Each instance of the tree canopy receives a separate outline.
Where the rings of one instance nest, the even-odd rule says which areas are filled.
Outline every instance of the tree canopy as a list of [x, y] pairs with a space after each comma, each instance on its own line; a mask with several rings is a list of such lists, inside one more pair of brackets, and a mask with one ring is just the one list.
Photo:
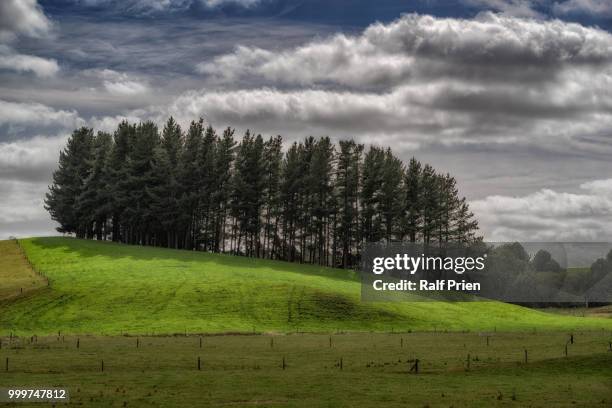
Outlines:
[[59, 223], [58, 231], [81, 238], [116, 241], [125, 243], [217, 252], [350, 268], [358, 263], [365, 242], [409, 241], [443, 245], [448, 242], [472, 242], [477, 240], [478, 225], [465, 199], [459, 195], [455, 180], [450, 174], [440, 174], [431, 166], [412, 158], [407, 167], [390, 149], [373, 146], [368, 148], [352, 140], [343, 140], [334, 145], [329, 137], [309, 137], [284, 148], [281, 135], [266, 139], [247, 130], [240, 140], [236, 140], [234, 128], [227, 128], [220, 133], [201, 119], [192, 122], [186, 131], [171, 117], [161, 130], [152, 122], [132, 124], [125, 121], [119, 124], [113, 135], [88, 128], [75, 129], [59, 157], [59, 164], [44, 202], [52, 218]]

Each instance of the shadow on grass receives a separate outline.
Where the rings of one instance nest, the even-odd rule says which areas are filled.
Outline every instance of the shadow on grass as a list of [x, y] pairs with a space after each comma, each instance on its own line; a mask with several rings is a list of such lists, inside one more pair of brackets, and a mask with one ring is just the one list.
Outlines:
[[196, 251], [145, 246], [124, 244], [108, 241], [99, 241], [62, 237], [42, 237], [29, 239], [33, 246], [43, 249], [60, 250], [66, 254], [76, 254], [80, 257], [94, 257], [99, 256], [114, 259], [129, 259], [149, 261], [160, 260], [172, 260], [182, 262], [209, 262], [233, 268], [266, 268], [277, 271], [288, 272], [325, 277], [331, 279], [342, 281], [359, 281], [359, 274], [352, 270], [345, 270], [326, 267], [310, 264], [302, 264], [276, 260], [252, 258], [243, 256]]

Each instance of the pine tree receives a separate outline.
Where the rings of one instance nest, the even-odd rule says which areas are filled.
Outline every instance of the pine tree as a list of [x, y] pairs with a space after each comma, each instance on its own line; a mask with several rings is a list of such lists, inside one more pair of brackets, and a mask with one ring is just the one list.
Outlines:
[[114, 134], [114, 141], [108, 164], [107, 180], [110, 197], [110, 203], [112, 219], [112, 240], [117, 242], [121, 241], [126, 242], [127, 238], [127, 223], [124, 218], [124, 214], [128, 203], [129, 191], [128, 176], [129, 174], [128, 161], [131, 150], [132, 143], [135, 139], [136, 125], [131, 125], [126, 121], [122, 121], [118, 126]]
[[232, 173], [235, 154], [236, 143], [234, 139], [234, 130], [228, 127], [224, 130], [222, 138], [218, 141], [215, 148], [214, 187], [213, 197], [212, 202], [215, 221], [214, 223], [215, 234], [213, 251], [217, 252], [221, 251], [225, 253], [226, 233], [226, 223], [231, 205], [232, 189]]
[[200, 205], [200, 229], [198, 232], [197, 242], [202, 245], [205, 250], [210, 250], [214, 247], [213, 240], [214, 221], [213, 216], [213, 197], [215, 193], [215, 182], [214, 178], [215, 160], [215, 152], [217, 140], [217, 134], [213, 127], [209, 125], [205, 131], [198, 157], [200, 177], [199, 189], [200, 193], [199, 201]]
[[310, 262], [326, 265], [328, 261], [328, 250], [329, 220], [331, 213], [330, 207], [333, 199], [333, 190], [332, 177], [334, 165], [334, 149], [333, 145], [328, 137], [324, 137], [315, 142], [310, 164], [309, 168], [308, 181], [309, 186], [307, 194], [310, 198], [309, 213], [311, 220], [310, 228], [314, 241], [311, 245], [311, 255]]
[[456, 184], [456, 180], [448, 174], [444, 176], [440, 176], [441, 193], [440, 202], [440, 220], [438, 228], [438, 240], [441, 245], [452, 240], [452, 236], [455, 234], [454, 230], [456, 227], [456, 218], [460, 203], [458, 196], [458, 190]]
[[264, 230], [263, 249], [262, 253], [264, 257], [275, 258], [279, 244], [279, 239], [278, 235], [279, 229], [280, 207], [280, 189], [281, 169], [283, 153], [282, 152], [282, 139], [280, 135], [265, 142], [263, 156], [263, 161], [265, 169], [265, 189], [264, 212], [264, 221], [263, 226]]
[[459, 200], [458, 209], [456, 217], [454, 238], [453, 241], [463, 243], [472, 243], [481, 239], [476, 234], [478, 227], [478, 223], [473, 214], [470, 210], [465, 198]]
[[384, 154], [379, 202], [379, 208], [382, 221], [384, 237], [387, 242], [397, 239], [401, 239], [402, 217], [404, 206], [405, 189], [404, 188], [404, 166], [401, 160], [397, 158], [392, 154], [391, 149], [388, 148]]
[[182, 241], [183, 235], [181, 199], [182, 188], [179, 183], [180, 172], [181, 168], [179, 166], [183, 153], [184, 138], [180, 127], [171, 116], [163, 129], [159, 145], [154, 149], [151, 167], [151, 179], [152, 185], [147, 188], [147, 193], [151, 196], [150, 211], [152, 218], [158, 222], [153, 225], [155, 232], [155, 244], [165, 241], [165, 246], [176, 248], [182, 247]]
[[298, 201], [301, 185], [301, 181], [300, 152], [301, 146], [294, 142], [288, 150], [285, 156], [282, 167], [281, 195], [282, 217], [283, 221], [282, 225], [283, 235], [283, 259], [290, 261], [295, 261], [297, 256], [296, 245], [298, 217]]
[[352, 267], [356, 256], [355, 252], [359, 249], [357, 245], [360, 239], [358, 218], [359, 216], [359, 202], [358, 197], [359, 193], [360, 163], [363, 146], [357, 144], [353, 141], [340, 141], [337, 165], [336, 184], [335, 188], [337, 196], [338, 210], [336, 226], [336, 236], [339, 244], [340, 260], [338, 265], [344, 268]]
[[430, 244], [436, 237], [436, 233], [438, 228], [440, 211], [439, 200], [440, 196], [439, 192], [441, 187], [440, 183], [440, 179], [433, 168], [427, 163], [423, 168], [421, 175], [422, 195], [422, 215], [423, 219], [422, 228], [422, 239], [425, 244]]
[[184, 247], [188, 249], [193, 249], [196, 244], [197, 234], [200, 228], [200, 218], [198, 213], [201, 194], [200, 189], [201, 171], [199, 163], [203, 141], [203, 135], [204, 127], [202, 117], [197, 121], [192, 121], [186, 136], [179, 169], [180, 201], [181, 214], [180, 223], [184, 229]]
[[155, 151], [160, 142], [158, 128], [153, 122], [144, 122], [137, 126], [130, 142], [131, 146], [127, 161], [127, 176], [123, 190], [126, 194], [125, 210], [122, 215], [127, 225], [126, 240], [129, 243], [145, 245], [149, 245], [153, 226], [157, 222], [151, 210], [151, 204], [154, 198], [151, 193], [154, 180], [152, 168]]
[[92, 150], [92, 156], [89, 163], [90, 171], [88, 176], [83, 182], [83, 187], [81, 192], [76, 201], [75, 206], [79, 215], [81, 227], [86, 231], [86, 236], [91, 238], [92, 232], [98, 240], [105, 239], [107, 223], [111, 209], [111, 199], [109, 181], [107, 176], [108, 172], [108, 164], [112, 148], [112, 136], [107, 133], [99, 132], [93, 141]]
[[382, 221], [379, 207], [380, 203], [381, 188], [383, 183], [383, 168], [385, 159], [383, 150], [375, 146], [371, 146], [364, 158], [362, 179], [361, 198], [362, 212], [361, 210], [362, 226], [362, 237], [367, 242], [377, 242], [383, 237], [382, 225]]
[[264, 168], [262, 159], [263, 151], [263, 140], [260, 134], [253, 138], [248, 129], [238, 148], [233, 183], [234, 189], [232, 211], [237, 223], [235, 232], [237, 236], [234, 249], [240, 254], [244, 243], [244, 253], [248, 256], [260, 256], [260, 234], [261, 224], [260, 219], [265, 180], [264, 175]]
[[423, 196], [422, 173], [421, 163], [413, 157], [410, 161], [406, 174], [405, 179], [406, 198], [405, 202], [404, 219], [404, 231], [403, 236], [407, 236], [410, 242], [417, 242], [418, 233], [421, 229], [423, 212]]
[[84, 183], [91, 171], [91, 164], [93, 140], [93, 130], [84, 127], [74, 131], [68, 140], [66, 148], [60, 152], [59, 161], [59, 167], [53, 174], [53, 182], [45, 199], [45, 207], [50, 214], [52, 219], [59, 223], [58, 232], [67, 233], [75, 233], [78, 238], [86, 238], [87, 222], [83, 220], [84, 214], [77, 208], [77, 202], [84, 189]]
[[59, 167], [54, 173], [45, 204], [53, 219], [61, 225], [57, 230], [84, 238], [106, 239], [110, 232], [113, 240], [132, 243], [233, 253], [351, 268], [359, 261], [363, 244], [367, 242], [402, 240], [442, 245], [448, 242], [474, 242], [480, 239], [476, 234], [478, 226], [465, 198], [459, 196], [456, 181], [452, 176], [439, 174], [429, 165], [422, 166], [414, 157], [406, 168], [391, 150], [372, 147], [363, 158], [363, 146], [352, 141], [340, 141], [336, 148], [328, 137], [309, 137], [298, 143], [293, 143], [284, 154], [280, 135], [264, 142], [261, 135], [253, 136], [248, 130], [237, 147], [233, 129], [227, 128], [220, 139], [212, 126], [205, 127], [202, 119], [192, 122], [185, 137], [173, 117], [168, 119], [160, 136], [156, 124], [149, 122], [132, 125], [123, 121], [112, 136], [101, 132], [94, 138], [92, 129], [82, 128], [74, 131], [60, 156]]

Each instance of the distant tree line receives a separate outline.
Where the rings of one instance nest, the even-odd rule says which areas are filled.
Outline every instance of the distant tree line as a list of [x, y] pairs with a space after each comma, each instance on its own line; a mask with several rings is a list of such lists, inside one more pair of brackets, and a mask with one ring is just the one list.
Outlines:
[[309, 138], [293, 143], [284, 151], [281, 136], [265, 139], [248, 131], [237, 141], [234, 129], [228, 128], [219, 133], [201, 120], [192, 122], [186, 132], [170, 117], [160, 134], [155, 123], [149, 122], [134, 124], [121, 122], [113, 135], [83, 127], [73, 132], [59, 158], [59, 164], [45, 200], [47, 210], [60, 225], [58, 232], [73, 234], [80, 238], [117, 241], [125, 243], [238, 254], [253, 257], [276, 259], [348, 268], [357, 264], [364, 241], [405, 241], [433, 244], [476, 241], [477, 223], [465, 199], [459, 196], [455, 179], [447, 174], [439, 174], [430, 165], [411, 159], [407, 166], [388, 149], [372, 146], [366, 152], [363, 145], [347, 139], [334, 145], [329, 137]]

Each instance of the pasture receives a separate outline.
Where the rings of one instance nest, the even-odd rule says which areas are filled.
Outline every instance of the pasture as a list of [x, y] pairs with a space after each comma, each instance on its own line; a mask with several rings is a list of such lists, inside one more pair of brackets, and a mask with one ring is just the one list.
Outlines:
[[34, 268], [49, 280], [48, 288], [42, 278], [26, 294], [20, 295], [18, 283], [1, 283], [14, 291], [10, 299], [0, 302], [0, 333], [10, 331], [18, 335], [50, 335], [56, 333], [111, 335], [131, 334], [240, 333], [344, 332], [437, 331], [507, 331], [612, 329], [612, 319], [574, 317], [548, 313], [494, 301], [470, 302], [362, 302], [360, 298], [360, 283], [357, 274], [353, 271], [217, 254], [124, 245], [120, 244], [55, 237], [21, 240], [21, 245]]
[[[570, 407], [604, 407], [612, 405], [612, 319], [538, 311], [499, 302], [448, 303], [444, 302], [361, 303], [360, 284], [355, 272], [314, 266], [228, 256], [59, 238], [34, 238], [19, 242], [1, 242], [0, 273], [0, 387], [45, 387], [66, 388], [71, 398], [67, 405], [109, 407], [263, 406], [270, 407], [489, 407], [493, 406]], [[29, 406], [21, 401], [13, 406]]]
[[[33, 338], [4, 338], [0, 356], [0, 386], [51, 386], [68, 388], [70, 395], [70, 405], [101, 406], [184, 406], [370, 407], [374, 406], [397, 407], [489, 407], [493, 406], [540, 407], [609, 407], [612, 403], [612, 352], [609, 351], [610, 331], [574, 332], [574, 344], [569, 344], [567, 357], [564, 352], [570, 334], [562, 332], [500, 333], [383, 333], [187, 336], [140, 337], [126, 336], [53, 336]], [[409, 371], [419, 358], [419, 373]], [[5, 372], [6, 357], [10, 365]], [[529, 355], [525, 363], [525, 349]]]

